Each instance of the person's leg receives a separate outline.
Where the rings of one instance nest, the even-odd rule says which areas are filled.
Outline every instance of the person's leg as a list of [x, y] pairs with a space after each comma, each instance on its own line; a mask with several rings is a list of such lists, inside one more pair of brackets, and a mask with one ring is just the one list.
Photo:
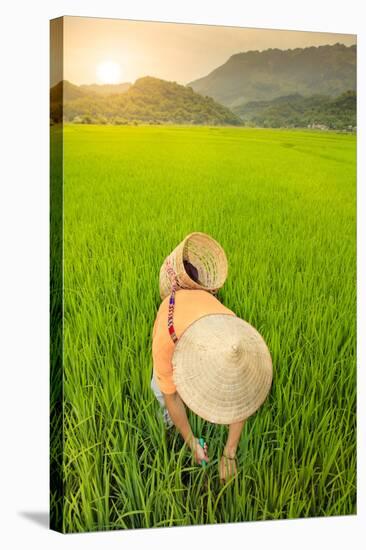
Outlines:
[[172, 420], [167, 409], [166, 409], [163, 395], [159, 388], [154, 376], [154, 372], [151, 381], [151, 388], [157, 399], [161, 408], [163, 417], [164, 424], [169, 428], [173, 426], [174, 425]]

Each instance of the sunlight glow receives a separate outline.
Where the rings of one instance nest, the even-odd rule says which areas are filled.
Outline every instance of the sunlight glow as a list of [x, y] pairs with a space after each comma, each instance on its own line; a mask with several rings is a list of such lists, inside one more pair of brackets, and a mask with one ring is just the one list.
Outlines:
[[121, 68], [119, 64], [111, 60], [100, 63], [97, 67], [97, 72], [96, 70], [98, 81], [103, 84], [118, 84], [121, 80]]

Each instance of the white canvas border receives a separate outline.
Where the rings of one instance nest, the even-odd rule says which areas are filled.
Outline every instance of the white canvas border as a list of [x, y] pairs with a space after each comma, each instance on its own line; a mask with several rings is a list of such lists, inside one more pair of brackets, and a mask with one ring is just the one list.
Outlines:
[[[152, 2], [137, 0], [128, 4], [109, 0], [84, 2], [77, 0], [29, 3], [15, 0], [3, 6], [1, 39], [2, 67], [2, 146], [0, 216], [2, 244], [1, 293], [1, 442], [1, 540], [6, 544], [2, 547], [73, 548], [121, 547], [198, 548], [202, 545], [206, 548], [244, 547], [293, 549], [330, 547], [334, 549], [346, 547], [361, 548], [362, 524], [366, 522], [365, 427], [365, 306], [365, 264], [363, 251], [365, 247], [365, 153], [365, 124], [366, 34], [362, 22], [362, 3], [354, 0], [343, 3], [327, 0], [320, 1], [309, 0], [300, 7], [289, 1], [247, 3], [234, 1], [216, 2], [186, 0], [185, 4], [156, 0]], [[48, 508], [48, 187], [48, 20], [59, 15], [81, 15], [151, 20], [358, 34], [358, 329], [358, 432], [359, 436], [358, 467], [359, 503], [357, 516], [225, 525], [220, 526], [146, 530], [61, 536], [41, 526]]]

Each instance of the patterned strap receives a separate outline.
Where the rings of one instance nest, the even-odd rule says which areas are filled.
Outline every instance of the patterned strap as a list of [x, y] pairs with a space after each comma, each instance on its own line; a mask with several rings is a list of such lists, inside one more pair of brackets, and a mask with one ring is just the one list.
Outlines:
[[166, 270], [171, 282], [171, 292], [169, 301], [168, 316], [168, 330], [171, 337], [175, 344], [178, 340], [174, 327], [173, 320], [175, 304], [175, 297], [176, 291], [179, 285], [178, 284], [175, 272], [171, 265], [169, 259], [166, 263]]
[[[175, 330], [173, 322], [174, 313], [175, 305], [175, 296], [177, 289], [181, 287], [178, 282], [176, 274], [170, 262], [169, 257], [166, 263], [166, 271], [170, 280], [171, 284], [171, 292], [169, 301], [168, 316], [168, 330], [171, 337], [174, 343], [177, 343], [178, 339]], [[216, 296], [218, 289], [213, 290], [209, 291], [212, 295]]]

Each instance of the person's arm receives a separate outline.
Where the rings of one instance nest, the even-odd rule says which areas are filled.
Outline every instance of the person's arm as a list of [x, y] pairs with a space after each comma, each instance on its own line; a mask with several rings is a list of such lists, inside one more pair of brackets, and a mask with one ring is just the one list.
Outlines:
[[229, 427], [229, 431], [227, 440], [220, 463], [219, 467], [220, 473], [220, 478], [223, 482], [228, 478], [237, 473], [236, 460], [235, 460], [237, 448], [244, 425], [245, 425], [245, 420], [243, 420], [238, 422], [230, 424]]
[[237, 448], [243, 428], [245, 424], [245, 420], [229, 424], [229, 431], [227, 440], [226, 444], [224, 448], [224, 454], [229, 457], [233, 459], [236, 455]]
[[176, 427], [181, 434], [185, 442], [194, 454], [196, 460], [199, 464], [204, 459], [207, 463], [209, 459], [207, 455], [207, 444], [204, 449], [200, 446], [191, 429], [188, 419], [185, 406], [178, 393], [176, 392], [173, 394], [163, 394], [166, 407], [173, 422]]

